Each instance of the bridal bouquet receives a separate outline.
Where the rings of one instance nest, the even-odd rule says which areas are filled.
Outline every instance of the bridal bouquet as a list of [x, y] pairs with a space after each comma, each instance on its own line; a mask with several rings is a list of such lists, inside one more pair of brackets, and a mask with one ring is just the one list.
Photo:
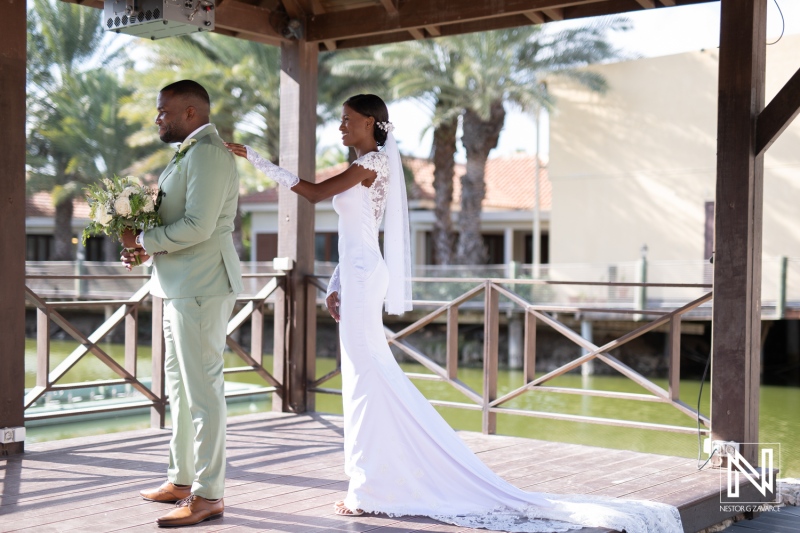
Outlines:
[[[91, 222], [83, 231], [82, 238], [84, 246], [88, 237], [102, 233], [119, 239], [125, 229], [146, 230], [161, 225], [161, 221], [157, 211], [160, 198], [157, 188], [144, 186], [138, 183], [138, 179], [132, 176], [121, 178], [116, 175], [112, 178], [103, 179], [101, 184], [94, 184], [87, 188], [87, 200], [89, 204]], [[135, 263], [140, 263], [138, 256]]]

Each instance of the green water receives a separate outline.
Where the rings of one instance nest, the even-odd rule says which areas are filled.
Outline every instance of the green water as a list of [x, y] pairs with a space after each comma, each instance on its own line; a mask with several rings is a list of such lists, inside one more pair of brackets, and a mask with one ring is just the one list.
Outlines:
[[[696, 458], [698, 449], [697, 434], [686, 435], [663, 431], [645, 430], [499, 414], [496, 433], [547, 440]], [[551, 393], [529, 392], [507, 403], [503, 407], [606, 418], [612, 418], [691, 427], [697, 427], [694, 420], [666, 404]], [[800, 477], [800, 387], [762, 386], [760, 398], [760, 425], [759, 442], [781, 443], [781, 477]], [[28, 441], [33, 442], [144, 428], [149, 427], [149, 415], [117, 416], [112, 419], [79, 422], [29, 428]], [[626, 378], [609, 376], [583, 377], [571, 374], [550, 381], [551, 386], [640, 393], [645, 391]], [[117, 377], [106, 366], [92, 355], [86, 355], [65, 377], [63, 382], [80, 382]], [[436, 407], [446, 420], [457, 429], [481, 431], [481, 412]], [[446, 383], [418, 380], [416, 384], [426, 397], [433, 399], [471, 403], [466, 397]], [[229, 415], [233, 416], [272, 409], [267, 394], [264, 400], [229, 404]], [[501, 371], [498, 378], [498, 394], [502, 395], [524, 384], [522, 371]], [[316, 394], [316, 411], [342, 414], [341, 399], [339, 395]], [[26, 342], [26, 388], [35, 385], [36, 345], [33, 339]], [[51, 346], [51, 370], [78, 346], [74, 342], [52, 341]], [[482, 391], [482, 370], [478, 368], [459, 369], [458, 378], [476, 391]], [[696, 407], [700, 381], [681, 380], [680, 400]], [[151, 376], [151, 356], [149, 347], [139, 347], [139, 377]], [[255, 373], [240, 373], [229, 376], [229, 381], [266, 385]], [[317, 359], [317, 376], [321, 377], [336, 367], [333, 359]], [[123, 345], [106, 344], [102, 347], [121, 364], [124, 358]], [[226, 353], [225, 367], [243, 366], [241, 360], [234, 354]], [[701, 412], [709, 412], [709, 385], [704, 385]], [[405, 371], [418, 373], [430, 373], [420, 365], [402, 364]], [[328, 388], [340, 388], [340, 378], [336, 377], [322, 386]], [[271, 368], [272, 356], [265, 356], [265, 367]], [[654, 379], [655, 383], [666, 388], [666, 380]]]

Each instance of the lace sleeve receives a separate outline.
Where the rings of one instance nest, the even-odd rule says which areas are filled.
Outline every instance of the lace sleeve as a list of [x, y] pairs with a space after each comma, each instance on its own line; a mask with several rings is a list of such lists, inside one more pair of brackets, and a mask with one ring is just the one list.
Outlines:
[[326, 298], [334, 292], [340, 293], [340, 285], [339, 266], [337, 265], [329, 281], [326, 294]]
[[387, 159], [382, 152], [370, 152], [353, 161], [353, 163], [366, 169], [374, 171], [377, 175], [386, 174], [387, 172]]
[[354, 163], [366, 169], [376, 172], [376, 178], [369, 188], [369, 196], [374, 218], [374, 223], [376, 230], [380, 226], [385, 210], [388, 191], [388, 177], [389, 171], [388, 158], [385, 152], [370, 152], [354, 161]]
[[249, 146], [246, 146], [247, 154], [247, 158], [256, 168], [279, 184], [284, 186], [290, 188], [298, 184], [300, 180], [297, 176], [286, 170], [272, 163], [264, 158]]

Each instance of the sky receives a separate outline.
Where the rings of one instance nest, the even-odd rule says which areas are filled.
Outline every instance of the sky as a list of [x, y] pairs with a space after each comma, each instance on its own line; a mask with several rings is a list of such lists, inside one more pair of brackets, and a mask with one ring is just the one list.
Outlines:
[[[626, 15], [632, 23], [632, 29], [626, 32], [616, 33], [612, 36], [613, 42], [633, 57], [651, 57], [675, 54], [707, 48], [718, 47], [720, 6], [719, 1], [696, 5], [638, 11]], [[402, 153], [418, 157], [428, 157], [431, 145], [431, 131], [424, 132], [429, 120], [426, 110], [412, 102], [400, 102], [389, 106], [390, 120], [395, 126], [395, 135]], [[504, 128], [501, 134], [497, 148], [490, 153], [490, 157], [504, 156], [520, 152], [534, 154], [536, 150], [535, 122], [531, 115], [509, 109]], [[785, 34], [800, 34], [800, 0], [777, 0], [785, 22]], [[774, 0], [768, 2], [768, 43], [776, 40], [781, 34], [781, 17]], [[320, 147], [340, 146], [340, 136], [337, 129], [338, 124], [330, 124], [319, 131]], [[545, 27], [554, 31], [569, 26], [581, 25], [584, 20], [549, 23]], [[547, 155], [547, 135], [543, 133], [541, 151], [542, 155]], [[463, 162], [466, 156], [460, 144], [457, 160]], [[547, 119], [545, 115], [541, 125], [543, 132], [547, 130]]]

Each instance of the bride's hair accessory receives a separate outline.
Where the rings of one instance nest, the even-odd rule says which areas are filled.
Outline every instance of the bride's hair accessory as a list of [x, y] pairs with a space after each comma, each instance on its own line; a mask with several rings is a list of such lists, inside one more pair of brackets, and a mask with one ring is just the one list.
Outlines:
[[291, 188], [299, 183], [300, 179], [292, 173], [270, 162], [249, 146], [246, 145], [247, 154], [247, 158], [255, 167], [280, 185]]
[[388, 155], [389, 174], [388, 178], [389, 184], [388, 196], [384, 217], [384, 257], [391, 281], [387, 291], [385, 309], [390, 314], [399, 315], [412, 310], [411, 259], [410, 234], [405, 180], [399, 151], [392, 131], [393, 127], [389, 121], [377, 123], [383, 129], [382, 124], [388, 125], [387, 138], [383, 151]]
[[390, 122], [388, 121], [384, 121], [386, 122], [377, 122], [376, 125], [382, 130], [388, 134], [389, 133], [393, 132], [394, 129], [394, 125]]

